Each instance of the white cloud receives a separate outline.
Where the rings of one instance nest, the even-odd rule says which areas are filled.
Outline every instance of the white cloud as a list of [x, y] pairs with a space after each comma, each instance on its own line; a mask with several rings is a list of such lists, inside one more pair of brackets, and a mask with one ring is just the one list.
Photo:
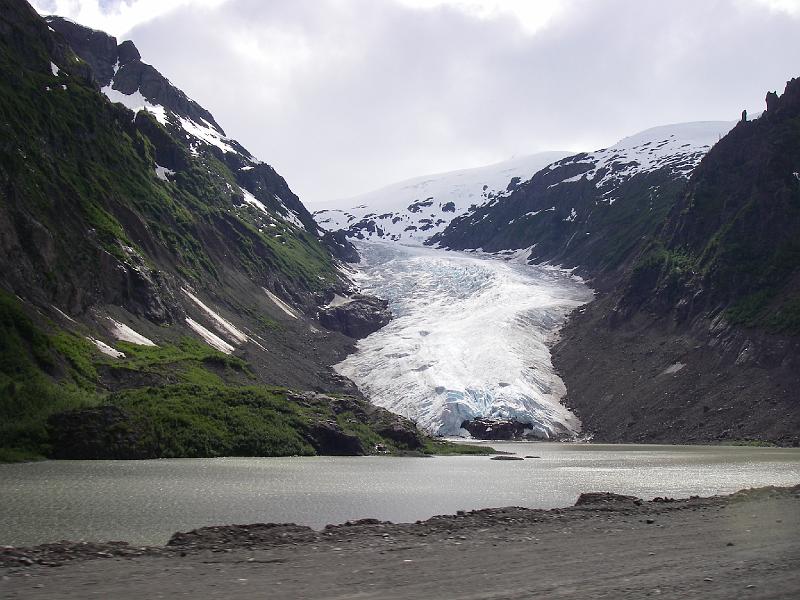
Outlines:
[[42, 14], [56, 14], [93, 28], [98, 29], [119, 37], [138, 25], [183, 8], [205, 10], [218, 7], [229, 0], [30, 0], [33, 7]]
[[525, 31], [529, 33], [534, 33], [546, 27], [553, 18], [560, 13], [566, 3], [558, 0], [399, 0], [400, 4], [413, 8], [430, 10], [434, 9], [451, 8], [482, 19], [495, 19], [499, 17], [511, 17], [517, 20]]
[[782, 90], [784, 81], [798, 74], [800, 0], [736, 0], [648, 2], [625, 0], [502, 1], [498, 0], [238, 0], [111, 1], [74, 3], [52, 0], [74, 10], [66, 16], [106, 29], [98, 20], [117, 20], [116, 34], [126, 26], [145, 59], [213, 113], [226, 132], [279, 171], [304, 201], [322, 201], [356, 194], [411, 176], [475, 166], [542, 150], [589, 150], [613, 144], [617, 139], [655, 125], [692, 120], [736, 119], [743, 109], [760, 109], [766, 90]]
[[781, 11], [793, 15], [800, 15], [800, 0], [748, 0], [764, 6], [775, 11]]

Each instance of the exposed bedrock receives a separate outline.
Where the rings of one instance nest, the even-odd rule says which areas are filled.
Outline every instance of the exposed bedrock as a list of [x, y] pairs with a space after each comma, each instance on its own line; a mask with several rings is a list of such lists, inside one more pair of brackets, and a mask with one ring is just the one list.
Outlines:
[[462, 428], [467, 430], [474, 438], [488, 440], [509, 440], [523, 437], [526, 428], [530, 430], [530, 425], [511, 419], [495, 419], [479, 417], [471, 420], [465, 420], [461, 425]]
[[346, 303], [321, 309], [319, 313], [319, 322], [329, 330], [338, 331], [352, 338], [360, 339], [378, 330], [387, 324], [391, 320], [392, 314], [388, 307], [388, 301], [371, 296], [356, 294]]

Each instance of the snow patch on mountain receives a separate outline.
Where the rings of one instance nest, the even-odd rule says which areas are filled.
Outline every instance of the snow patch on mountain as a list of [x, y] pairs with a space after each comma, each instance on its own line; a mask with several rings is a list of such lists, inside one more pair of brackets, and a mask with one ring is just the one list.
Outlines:
[[419, 177], [400, 182], [372, 192], [322, 205], [314, 214], [318, 224], [329, 231], [345, 230], [350, 238], [373, 240], [382, 239], [416, 245], [420, 245], [447, 226], [452, 219], [465, 213], [471, 208], [494, 202], [508, 194], [518, 181], [525, 180], [547, 165], [568, 155], [568, 153], [553, 151], [525, 156], [487, 166]]
[[112, 327], [112, 333], [118, 340], [128, 342], [134, 344], [153, 347], [157, 345], [154, 342], [143, 335], [137, 332], [127, 325], [123, 323], [119, 322], [109, 316], [107, 320], [111, 321]]
[[102, 87], [101, 91], [111, 102], [120, 103], [135, 113], [144, 110], [150, 113], [163, 125], [167, 124], [166, 110], [163, 106], [151, 103], [141, 94], [138, 90], [132, 94], [125, 94], [115, 89], [110, 85]]
[[95, 345], [100, 352], [110, 357], [115, 358], [124, 358], [125, 354], [115, 349], [106, 343], [100, 340], [90, 337], [86, 337], [90, 342]]
[[277, 296], [265, 288], [262, 288], [265, 293], [275, 305], [279, 308], [290, 317], [294, 319], [298, 319], [298, 314], [295, 309], [282, 300]]
[[562, 184], [585, 180], [590, 181], [600, 190], [604, 192], [604, 201], [612, 205], [615, 199], [613, 193], [616, 187], [638, 174], [666, 168], [675, 176], [687, 178], [712, 146], [735, 126], [736, 122], [712, 121], [684, 123], [655, 127], [622, 139], [613, 146], [590, 153], [583, 153], [560, 160], [548, 166], [551, 171], [561, 168], [570, 173], [565, 167], [586, 167], [581, 173], [567, 177], [548, 186], [552, 188]]
[[196, 296], [185, 288], [181, 289], [211, 320], [220, 333], [226, 335], [236, 343], [241, 344], [246, 343], [250, 338], [227, 320], [205, 304]]
[[225, 354], [232, 354], [235, 348], [231, 345], [199, 323], [188, 317], [185, 320], [188, 326], [204, 340], [208, 345]]

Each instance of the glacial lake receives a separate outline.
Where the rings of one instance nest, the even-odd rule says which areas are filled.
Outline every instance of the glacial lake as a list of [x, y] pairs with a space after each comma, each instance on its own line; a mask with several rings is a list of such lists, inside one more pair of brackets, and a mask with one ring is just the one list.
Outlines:
[[370, 517], [404, 523], [461, 510], [514, 505], [535, 508], [550, 508], [571, 505], [582, 491], [609, 491], [649, 498], [656, 496], [682, 497], [728, 493], [747, 487], [800, 484], [800, 449], [688, 446], [605, 445], [542, 443], [492, 443], [494, 448], [537, 457], [519, 461], [493, 461], [486, 457], [459, 456], [427, 458], [361, 457], [234, 458], [133, 461], [51, 461], [21, 464], [0, 464], [0, 545], [28, 545], [65, 539], [101, 541], [123, 540], [138, 544], [164, 544], [173, 532], [214, 524], [269, 522], [294, 522], [322, 529], [325, 524]]

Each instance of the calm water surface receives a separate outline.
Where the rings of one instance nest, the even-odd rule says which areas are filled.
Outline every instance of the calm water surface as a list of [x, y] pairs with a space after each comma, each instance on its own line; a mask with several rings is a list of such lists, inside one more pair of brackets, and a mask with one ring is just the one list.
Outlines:
[[541, 457], [522, 461], [491, 461], [486, 457], [440, 457], [423, 459], [378, 457], [242, 458], [135, 461], [55, 461], [0, 466], [0, 545], [27, 545], [63, 539], [126, 540], [136, 544], [164, 544], [173, 532], [214, 524], [266, 522], [294, 522], [318, 528], [350, 519], [373, 517], [395, 521], [411, 521], [458, 510], [515, 505], [544, 509], [572, 504], [580, 492], [603, 490], [650, 498], [665, 495], [679, 497], [728, 493], [745, 487], [800, 484], [800, 449], [610, 445], [578, 445], [547, 443], [493, 443], [494, 448]]

